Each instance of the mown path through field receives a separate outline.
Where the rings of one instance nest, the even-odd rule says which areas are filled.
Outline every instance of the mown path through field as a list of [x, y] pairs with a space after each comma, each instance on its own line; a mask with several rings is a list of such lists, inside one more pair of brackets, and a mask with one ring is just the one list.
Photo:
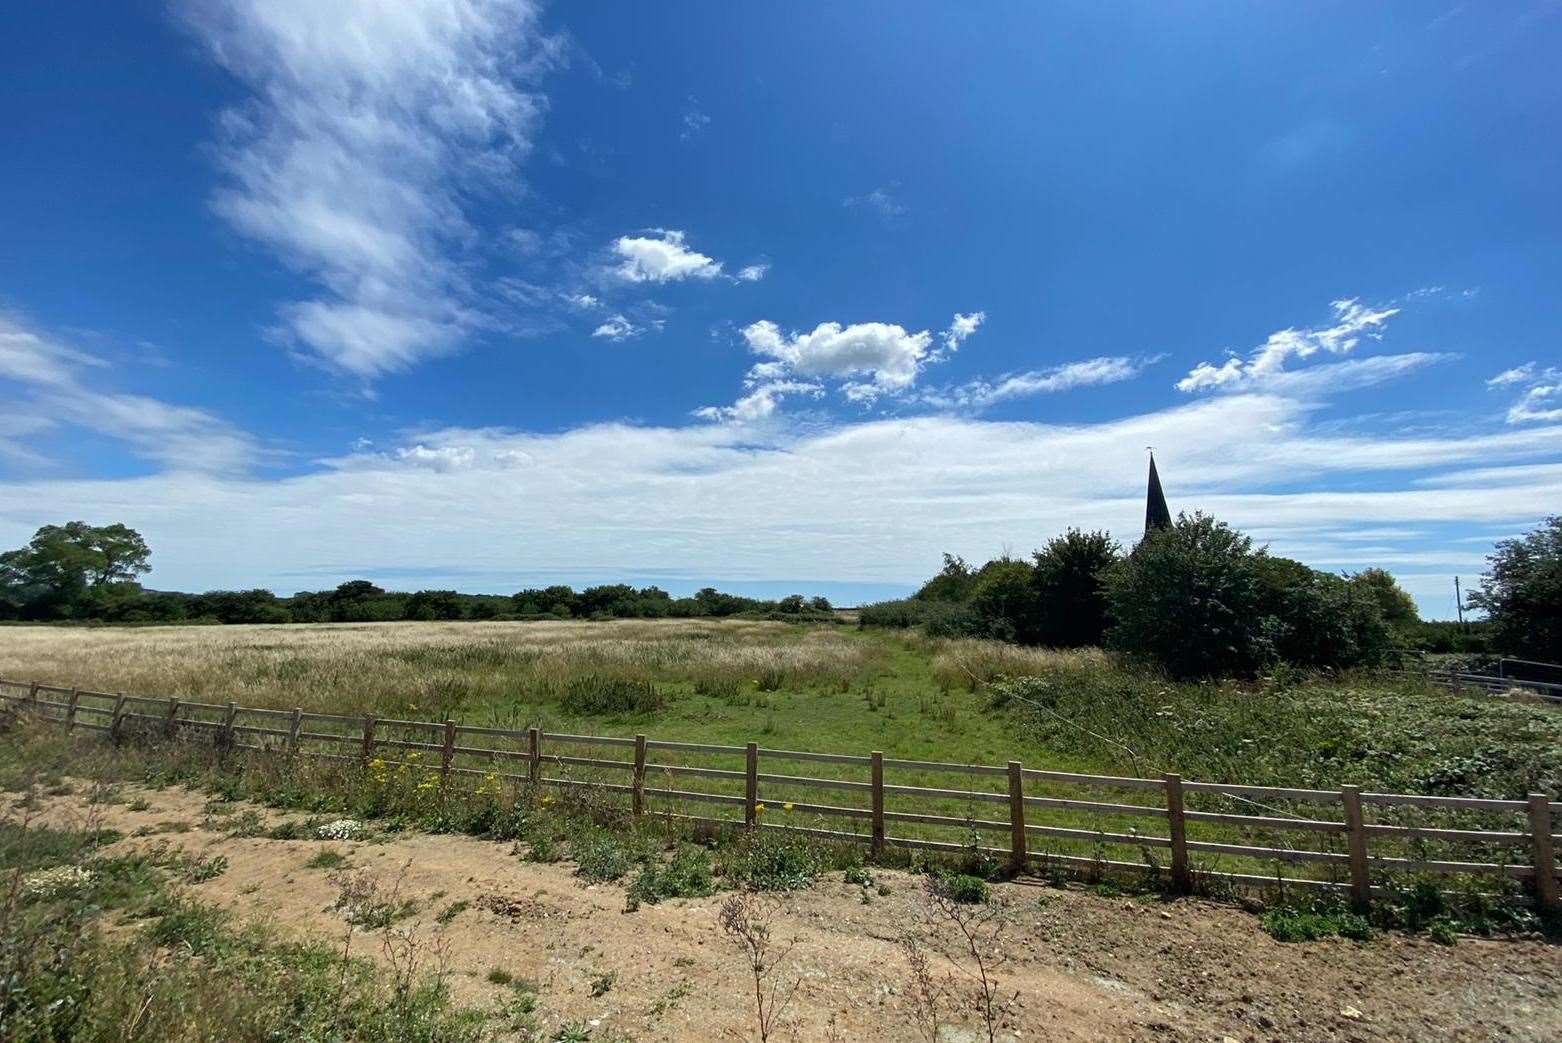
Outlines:
[[[487, 980], [493, 968], [536, 983], [546, 1039], [560, 1023], [578, 1020], [643, 1041], [751, 1038], [751, 981], [741, 957], [716, 926], [719, 898], [673, 901], [625, 914], [621, 887], [584, 884], [567, 864], [537, 865], [511, 854], [510, 845], [457, 836], [402, 834], [380, 843], [233, 837], [223, 831], [231, 818], [209, 816], [206, 796], [187, 790], [120, 787], [116, 803], [89, 804], [82, 784], [76, 794], [44, 797], [33, 819], [60, 828], [108, 827], [126, 835], [115, 847], [166, 842], [203, 857], [220, 854], [229, 861], [224, 873], [191, 889], [202, 899], [241, 917], [328, 939], [347, 939], [335, 874], [305, 865], [326, 846], [418, 903], [418, 913], [398, 923], [444, 961], [456, 1000], [475, 1006], [497, 1005], [509, 990]], [[1562, 949], [1536, 940], [1463, 940], [1454, 948], [1400, 936], [1286, 946], [1271, 940], [1249, 913], [1209, 902], [1136, 900], [1020, 883], [994, 889], [1011, 912], [999, 975], [1005, 997], [1018, 996], [1005, 1019], [1006, 1038], [1019, 1041], [1122, 1040], [1554, 1040], [1562, 1037]], [[775, 934], [795, 943], [782, 972], [803, 982], [786, 1015], [799, 1040], [916, 1040], [900, 937], [920, 918], [917, 877], [882, 871], [891, 893], [870, 897], [835, 873], [809, 890], [784, 896]], [[352, 933], [353, 952], [377, 956], [380, 940], [370, 932]], [[456, 901], [470, 903], [446, 923], [437, 915]], [[978, 1023], [967, 1011], [954, 1021], [969, 1031]], [[257, 808], [270, 826], [289, 816]], [[946, 1035], [951, 1040], [977, 1039], [967, 1031]]]

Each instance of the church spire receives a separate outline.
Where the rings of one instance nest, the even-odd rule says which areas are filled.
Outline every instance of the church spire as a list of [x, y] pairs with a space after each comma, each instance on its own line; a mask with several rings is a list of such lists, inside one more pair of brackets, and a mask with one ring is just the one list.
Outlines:
[[1145, 522], [1145, 534], [1147, 535], [1153, 530], [1166, 529], [1171, 526], [1172, 520], [1163, 491], [1152, 452], [1150, 456]]

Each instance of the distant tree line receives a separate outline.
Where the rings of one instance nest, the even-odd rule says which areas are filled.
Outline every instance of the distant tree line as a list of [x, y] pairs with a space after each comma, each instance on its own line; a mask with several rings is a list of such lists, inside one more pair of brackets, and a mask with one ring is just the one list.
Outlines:
[[415, 620], [503, 620], [736, 617], [793, 620], [835, 620], [829, 600], [796, 594], [775, 600], [749, 598], [704, 587], [691, 597], [676, 598], [655, 586], [637, 588], [623, 584], [592, 586], [579, 591], [564, 585], [524, 589], [512, 595], [467, 594], [451, 590], [388, 591], [367, 580], [352, 580], [329, 590], [300, 592], [283, 598], [266, 589], [224, 590], [191, 593], [145, 590], [137, 579], [149, 571], [150, 549], [138, 532], [120, 524], [95, 527], [81, 521], [40, 528], [26, 547], [0, 554], [0, 621], [93, 621], [109, 623], [301, 623]]
[[1055, 647], [1103, 646], [1155, 665], [1178, 677], [1249, 675], [1277, 663], [1330, 668], [1377, 664], [1394, 648], [1425, 646], [1444, 651], [1495, 651], [1553, 661], [1562, 660], [1562, 518], [1552, 518], [1524, 538], [1498, 544], [1480, 590], [1469, 600], [1488, 613], [1489, 621], [1473, 630], [1420, 621], [1413, 601], [1388, 572], [1375, 568], [1344, 576], [1315, 570], [1300, 562], [1272, 554], [1230, 526], [1202, 514], [1181, 515], [1168, 529], [1152, 531], [1128, 553], [1105, 532], [1067, 531], [1026, 560], [1004, 557], [977, 568], [946, 554], [943, 569], [910, 598], [864, 607], [859, 620], [866, 626], [922, 626], [932, 635], [988, 637]]

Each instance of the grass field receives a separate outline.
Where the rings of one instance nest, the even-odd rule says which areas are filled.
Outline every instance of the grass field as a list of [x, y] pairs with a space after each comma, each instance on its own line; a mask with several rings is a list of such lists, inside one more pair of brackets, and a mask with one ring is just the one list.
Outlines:
[[[1092, 651], [1062, 652], [839, 626], [730, 621], [625, 621], [608, 623], [427, 623], [155, 628], [5, 628], [0, 676], [106, 691], [381, 717], [380, 739], [427, 739], [384, 719], [455, 720], [467, 725], [623, 737], [638, 734], [685, 742], [864, 755], [875, 749], [894, 759], [1000, 765], [1013, 758], [1031, 768], [1153, 778], [1174, 770], [1188, 779], [1331, 790], [1348, 783], [1378, 791], [1522, 800], [1530, 792], [1562, 791], [1562, 712], [1553, 707], [1449, 692], [1397, 674], [1297, 675], [1285, 671], [1244, 683], [1175, 684]], [[220, 791], [321, 813], [343, 813], [443, 831], [491, 833], [519, 792], [496, 803], [489, 782], [461, 781], [459, 800], [447, 796], [428, 766], [385, 746], [366, 770], [351, 757], [297, 772], [288, 762], [261, 761], [238, 775], [199, 750], [159, 750], [117, 760], [108, 775], [160, 781], [203, 779]], [[1002, 776], [959, 777], [898, 765], [885, 773], [894, 786], [967, 788], [937, 796], [891, 795], [892, 837], [1001, 847], [1008, 840], [1005, 813], [967, 791], [1005, 792]], [[827, 817], [809, 802], [862, 807], [866, 767], [767, 760], [758, 797], [772, 805], [772, 824], [849, 831], [857, 837], [828, 856], [843, 865], [862, 857], [864, 820]], [[1089, 811], [1058, 804], [1027, 821], [1077, 832], [1032, 838], [1032, 855], [1079, 859], [1124, 858], [1164, 869], [1164, 853], [1131, 838], [1164, 836], [1165, 825], [1134, 811]], [[650, 759], [651, 812], [714, 814], [669, 794], [673, 789], [736, 798], [742, 794], [742, 754], [656, 751]], [[600, 848], [627, 867], [661, 840], [630, 843], [622, 809], [587, 800], [584, 817], [615, 826], [552, 835], [584, 863]], [[1387, 806], [1373, 808], [1368, 819], [1383, 825], [1510, 831], [1522, 825], [1511, 813]], [[1188, 839], [1340, 853], [1343, 839], [1207, 821], [1189, 822]], [[1374, 837], [1374, 855], [1487, 862], [1525, 858], [1461, 840], [1406, 841]], [[1197, 793], [1187, 797], [1192, 811], [1339, 819], [1340, 808]], [[1214, 871], [1340, 880], [1340, 865], [1283, 865], [1243, 855], [1203, 852], [1194, 865]], [[1071, 783], [1036, 780], [1027, 796], [1156, 804], [1159, 794], [1092, 792]], [[560, 765], [546, 771], [579, 781], [625, 782], [621, 767]], [[856, 784], [853, 793], [798, 784], [795, 773]], [[715, 770], [698, 779], [661, 772], [663, 763]], [[493, 762], [457, 759], [474, 780]], [[76, 756], [63, 746], [51, 758], [60, 771]], [[563, 752], [622, 759], [620, 750]], [[942, 825], [917, 820], [916, 814], [943, 816]], [[1108, 847], [1097, 830], [1120, 838]]]
[[[1245, 684], [1176, 684], [1123, 668], [1096, 651], [1058, 652], [983, 641], [947, 641], [839, 626], [736, 621], [626, 621], [601, 623], [423, 623], [131, 628], [10, 627], [0, 632], [0, 676], [113, 691], [255, 706], [434, 720], [449, 716], [464, 723], [618, 735], [645, 734], [688, 741], [853, 753], [877, 749], [892, 757], [997, 764], [1016, 758], [1033, 767], [1155, 776], [1169, 770], [1220, 781], [1324, 787], [1346, 783], [1416, 793], [1458, 793], [1520, 799], [1529, 791], [1562, 791], [1562, 713], [1555, 708], [1456, 695], [1401, 677], [1370, 675], [1318, 678], [1276, 676]], [[1026, 676], [1021, 699], [997, 707], [991, 680]]]

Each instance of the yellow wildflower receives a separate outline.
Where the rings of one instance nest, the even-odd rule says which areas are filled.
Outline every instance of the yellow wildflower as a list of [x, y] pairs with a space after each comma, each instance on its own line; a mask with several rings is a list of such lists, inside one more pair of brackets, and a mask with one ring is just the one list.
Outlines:
[[783, 806], [784, 811], [788, 813], [792, 812], [794, 807], [792, 802], [786, 802]]
[[763, 813], [765, 810], [765, 805], [762, 801], [755, 804], [754, 809], [756, 813]]

